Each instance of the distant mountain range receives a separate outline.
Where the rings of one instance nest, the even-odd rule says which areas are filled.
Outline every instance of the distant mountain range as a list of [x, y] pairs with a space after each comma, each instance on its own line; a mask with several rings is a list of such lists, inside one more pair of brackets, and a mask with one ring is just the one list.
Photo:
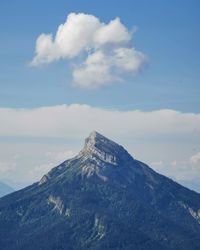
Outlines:
[[155, 172], [145, 164], [135, 159], [121, 146], [96, 132], [92, 132], [85, 142], [85, 146], [77, 156], [64, 162], [50, 171], [38, 182], [26, 188], [11, 194], [0, 199], [0, 250], [11, 250], [90, 250], [147, 250], [200, 250], [200, 194], [190, 190], [176, 183], [170, 179]]
[[1, 181], [0, 182], [0, 197], [2, 197], [15, 191], [14, 190], [12, 187]]

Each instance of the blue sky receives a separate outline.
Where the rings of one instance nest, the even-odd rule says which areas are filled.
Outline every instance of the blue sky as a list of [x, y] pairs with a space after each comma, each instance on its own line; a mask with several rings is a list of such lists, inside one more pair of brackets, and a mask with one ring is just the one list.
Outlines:
[[[1, 36], [0, 45], [0, 67], [1, 71], [0, 78], [0, 105], [4, 107], [36, 107], [47, 105], [82, 103], [103, 107], [114, 108], [125, 110], [131, 109], [152, 110], [163, 108], [169, 108], [187, 112], [200, 112], [199, 97], [200, 87], [199, 83], [200, 65], [199, 47], [200, 42], [199, 15], [200, 5], [199, 1], [183, 1], [177, 0], [172, 2], [162, 1], [141, 1], [96, 1], [92, 3], [88, 1], [21, 1], [0, 1], [0, 32]], [[67, 16], [71, 12], [91, 14], [97, 17], [103, 22], [107, 23], [116, 17], [120, 17], [121, 21], [129, 30], [135, 25], [139, 28], [134, 36], [133, 41], [135, 47], [147, 55], [149, 59], [148, 64], [142, 73], [133, 78], [126, 78], [124, 83], [113, 84], [97, 90], [83, 90], [72, 86], [69, 61], [65, 60], [57, 62], [37, 68], [29, 67], [28, 65], [34, 54], [36, 38], [42, 33], [55, 33], [59, 24], [64, 23]]]
[[[36, 181], [52, 167], [77, 153], [81, 149], [84, 139], [92, 130], [96, 130], [125, 146], [134, 157], [147, 163], [157, 171], [200, 192], [200, 95], [200, 56], [199, 52], [200, 36], [200, 4], [199, 0], [175, 0], [171, 1], [159, 0], [138, 0], [100, 1], [82, 0], [66, 1], [40, 0], [30, 1], [20, 0], [16, 1], [2, 0], [0, 4], [0, 159], [0, 179], [18, 188]], [[77, 57], [71, 57], [70, 51], [66, 54], [55, 52], [55, 42], [54, 38], [60, 24], [64, 24], [71, 13], [76, 13], [73, 20], [79, 19], [81, 13], [93, 15], [82, 15], [83, 20], [88, 19], [97, 24], [98, 30], [81, 51], [77, 53]], [[104, 31], [104, 36], [97, 39], [97, 33], [102, 35], [101, 27], [108, 27], [112, 19], [120, 35], [115, 31], [115, 45], [104, 42], [114, 38]], [[43, 40], [51, 46], [35, 54], [36, 42], [44, 33]], [[102, 75], [109, 78], [103, 82], [104, 78], [97, 74], [99, 69], [108, 71], [103, 71]], [[80, 38], [73, 48], [77, 47], [83, 43], [84, 38]], [[46, 54], [50, 59], [49, 63], [39, 64], [39, 60], [47, 60]], [[74, 75], [77, 71], [80, 77], [74, 85]], [[93, 81], [100, 85], [96, 88], [91, 87]], [[88, 84], [89, 88], [85, 88], [80, 80]], [[48, 33], [52, 33], [53, 41], [48, 37]], [[68, 32], [64, 39], [68, 44]], [[86, 48], [88, 44], [93, 46], [90, 50]], [[87, 72], [94, 69], [92, 76]], [[128, 74], [131, 69], [135, 74]], [[116, 42], [120, 38], [124, 41]], [[36, 64], [32, 65], [35, 58]], [[132, 29], [137, 32], [131, 33]]]

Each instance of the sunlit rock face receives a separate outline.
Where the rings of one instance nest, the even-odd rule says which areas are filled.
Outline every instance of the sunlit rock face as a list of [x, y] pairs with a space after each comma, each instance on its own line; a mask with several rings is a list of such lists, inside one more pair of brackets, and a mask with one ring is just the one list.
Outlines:
[[90, 134], [90, 135], [85, 141], [85, 145], [83, 149], [80, 154], [81, 154], [86, 157], [91, 157], [94, 159], [99, 159], [99, 162], [103, 161], [106, 163], [112, 164], [113, 165], [117, 165], [117, 152], [120, 151], [125, 151], [122, 147], [110, 140], [101, 135], [95, 131]]
[[48, 250], [58, 249], [83, 250], [108, 250], [112, 249], [125, 250], [135, 249], [140, 250], [170, 250], [174, 249], [189, 250], [198, 250], [200, 245], [200, 194], [194, 192], [155, 172], [145, 164], [135, 159], [120, 145], [94, 131], [86, 138], [84, 147], [77, 156], [62, 163], [43, 176], [39, 182], [19, 191], [0, 199], [0, 249], [7, 250], [33, 250], [37, 249]]
[[95, 174], [100, 178], [106, 182], [109, 178], [112, 178], [112, 174], [116, 174], [116, 172], [113, 172], [113, 169], [120, 168], [116, 171], [121, 171], [121, 174], [126, 171], [126, 176], [124, 175], [129, 180], [130, 176], [129, 172], [132, 172], [131, 176], [134, 177], [134, 172], [138, 173], [143, 174], [140, 168], [135, 167], [134, 169], [130, 167], [134, 159], [123, 147], [112, 141], [95, 131], [93, 131], [85, 141], [84, 147], [81, 151], [76, 158], [80, 160], [82, 164], [82, 174], [88, 177]]

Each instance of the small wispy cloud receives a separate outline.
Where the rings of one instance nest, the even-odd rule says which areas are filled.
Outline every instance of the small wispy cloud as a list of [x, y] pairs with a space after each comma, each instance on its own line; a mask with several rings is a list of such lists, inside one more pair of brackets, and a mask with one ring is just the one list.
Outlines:
[[46, 152], [43, 159], [44, 163], [40, 164], [37, 165], [30, 169], [29, 173], [28, 171], [29, 178], [38, 180], [40, 178], [45, 174], [47, 173], [54, 167], [68, 159], [69, 159], [75, 156], [75, 152], [74, 152], [71, 150], [66, 150], [68, 151], [53, 152], [49, 152], [51, 151]]
[[[32, 66], [37, 66], [41, 64], [46, 64], [63, 59], [69, 60], [74, 64], [72, 75], [74, 83], [79, 86], [85, 88], [95, 88], [112, 83], [113, 82], [122, 81], [124, 76], [128, 74], [134, 75], [136, 73], [142, 68], [147, 59], [147, 58], [142, 52], [138, 51], [133, 47], [132, 42], [134, 32], [129, 30], [123, 25], [118, 17], [106, 24], [102, 22], [95, 16], [82, 13], [71, 13], [68, 16], [64, 24], [59, 25], [55, 37], [51, 34], [42, 34], [37, 38], [35, 51], [35, 55], [31, 63]], [[73, 60], [79, 58], [78, 63]]]
[[191, 155], [190, 161], [192, 164], [197, 165], [197, 163], [200, 167], [200, 152], [197, 153], [192, 156]]
[[4, 162], [0, 162], [0, 174], [4, 174], [11, 171], [15, 169], [16, 165], [16, 163], [14, 162], [8, 162], [2, 161]]
[[55, 163], [53, 164], [59, 164], [61, 162], [65, 161], [67, 159], [71, 158], [75, 156], [75, 152], [74, 152], [71, 150], [66, 150], [68, 151], [63, 151], [55, 153], [56, 152], [46, 152], [45, 156], [50, 159]]
[[196, 179], [200, 179], [200, 152], [197, 153], [191, 156], [187, 159], [183, 160], [176, 160], [176, 159], [171, 162], [165, 162], [161, 161], [155, 162], [151, 162], [151, 165], [154, 169], [163, 174], [171, 177], [177, 180], [178, 181], [184, 181], [186, 180], [191, 181]]

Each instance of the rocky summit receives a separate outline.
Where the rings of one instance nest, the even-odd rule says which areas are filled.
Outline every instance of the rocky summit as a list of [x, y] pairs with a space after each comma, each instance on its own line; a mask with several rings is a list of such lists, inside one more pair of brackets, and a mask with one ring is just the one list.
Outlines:
[[77, 156], [64, 162], [42, 177], [40, 181], [26, 188], [6, 196], [0, 199], [0, 250], [7, 250], [107, 250], [105, 249], [122, 250], [144, 249], [153, 250], [171, 249], [190, 250], [200, 250], [200, 194], [190, 190], [157, 173], [145, 164], [135, 159], [121, 146], [96, 132], [92, 132], [85, 142], [85, 146]]

